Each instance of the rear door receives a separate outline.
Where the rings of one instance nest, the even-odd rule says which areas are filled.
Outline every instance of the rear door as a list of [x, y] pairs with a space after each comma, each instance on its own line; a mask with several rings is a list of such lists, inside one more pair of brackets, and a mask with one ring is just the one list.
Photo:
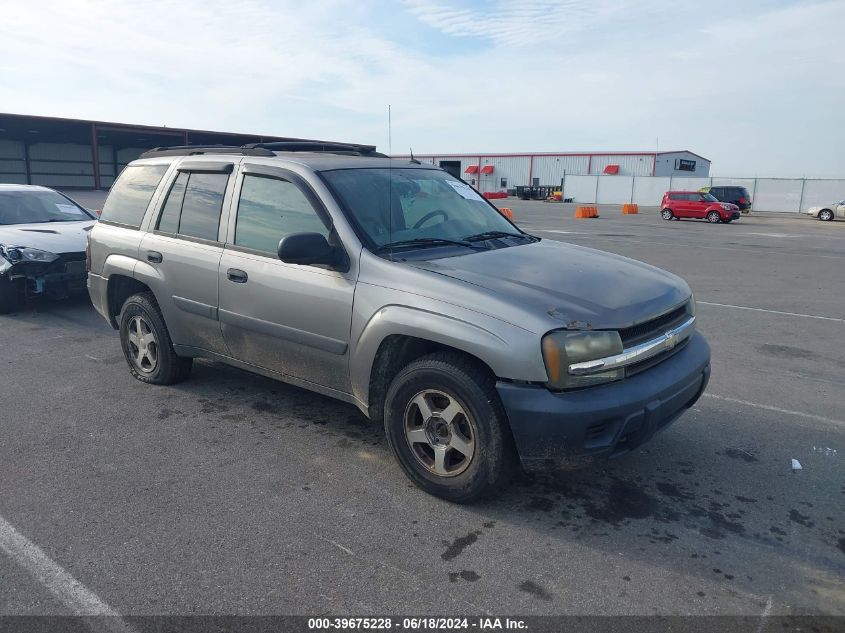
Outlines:
[[684, 193], [675, 193], [670, 196], [673, 202], [673, 206], [674, 214], [678, 217], [684, 218], [687, 217], [691, 217], [690, 212], [690, 203], [688, 194]]
[[230, 175], [233, 170], [233, 162], [183, 161], [179, 167], [150, 230], [141, 242], [139, 257], [145, 264], [153, 268], [160, 290], [156, 292], [171, 336], [175, 344], [188, 346], [223, 354], [227, 352], [222, 335], [218, 318], [218, 269], [223, 250], [221, 235], [221, 218], [225, 201], [231, 199]]
[[239, 174], [228, 234], [219, 269], [220, 304], [219, 311], [224, 338], [232, 356], [239, 360], [310, 383], [347, 393], [350, 389], [348, 370], [348, 351], [357, 265], [354, 260], [343, 271], [321, 266], [287, 264], [277, 258], [279, 240], [287, 235], [304, 232], [318, 232], [337, 243], [329, 214], [316, 194], [302, 177], [288, 170], [271, 166], [245, 164]]

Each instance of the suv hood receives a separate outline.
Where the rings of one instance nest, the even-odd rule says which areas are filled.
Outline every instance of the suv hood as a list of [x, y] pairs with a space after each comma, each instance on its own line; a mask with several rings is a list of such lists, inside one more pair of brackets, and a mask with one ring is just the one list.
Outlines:
[[96, 221], [91, 219], [84, 221], [38, 223], [10, 225], [0, 225], [0, 244], [10, 246], [29, 247], [53, 253], [85, 252], [87, 234]]
[[[650, 265], [610, 253], [549, 240], [534, 243], [442, 259], [407, 263], [417, 268], [484, 288], [515, 309], [527, 310], [547, 321], [548, 328], [565, 327], [573, 329], [617, 329], [643, 322], [668, 311], [687, 300], [692, 295], [688, 285], [679, 277]], [[490, 314], [495, 317], [514, 322], [520, 315]], [[479, 311], [480, 305], [468, 306]]]

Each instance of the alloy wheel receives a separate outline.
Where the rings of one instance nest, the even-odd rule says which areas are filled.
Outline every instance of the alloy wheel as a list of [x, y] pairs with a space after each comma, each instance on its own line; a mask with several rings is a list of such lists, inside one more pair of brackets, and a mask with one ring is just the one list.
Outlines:
[[406, 440], [416, 460], [430, 473], [443, 477], [452, 477], [460, 474], [466, 470], [472, 460], [476, 450], [476, 433], [475, 424], [460, 403], [452, 396], [440, 390], [430, 389], [419, 392], [413, 397], [405, 409], [404, 420], [404, 429]]
[[128, 324], [127, 337], [131, 359], [138, 370], [144, 373], [151, 373], [155, 370], [158, 363], [158, 341], [150, 325], [143, 316], [133, 316]]

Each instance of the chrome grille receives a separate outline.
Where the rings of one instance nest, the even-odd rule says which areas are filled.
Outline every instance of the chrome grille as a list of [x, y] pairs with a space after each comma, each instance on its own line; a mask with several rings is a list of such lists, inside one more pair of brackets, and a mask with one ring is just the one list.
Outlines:
[[671, 311], [645, 322], [626, 328], [619, 330], [619, 332], [624, 348], [628, 348], [639, 343], [652, 339], [662, 334], [685, 321], [689, 317], [688, 302], [676, 308]]

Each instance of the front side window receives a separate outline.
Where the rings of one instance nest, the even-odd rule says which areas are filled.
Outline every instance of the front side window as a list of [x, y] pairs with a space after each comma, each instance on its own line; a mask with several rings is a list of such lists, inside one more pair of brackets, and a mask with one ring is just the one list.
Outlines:
[[710, 202], [718, 202], [717, 198], [712, 195], [708, 193], [704, 193], [700, 195], [703, 201]]
[[376, 250], [388, 244], [410, 240], [442, 240], [461, 241], [491, 232], [500, 232], [527, 239], [479, 194], [465, 183], [441, 170], [414, 169], [360, 168], [322, 172], [336, 195]]
[[100, 219], [139, 228], [147, 208], [158, 185], [167, 169], [167, 165], [130, 165], [123, 170], [110, 192], [103, 208]]
[[171, 188], [158, 221], [157, 229], [164, 232], [213, 241], [217, 241], [219, 224], [223, 200], [228, 180], [228, 173], [181, 172]]
[[290, 181], [276, 178], [248, 174], [244, 176], [238, 207], [235, 230], [234, 244], [267, 253], [276, 254], [281, 239], [294, 233], [313, 232], [319, 233], [328, 238], [329, 230], [320, 218], [315, 209], [299, 187]]

